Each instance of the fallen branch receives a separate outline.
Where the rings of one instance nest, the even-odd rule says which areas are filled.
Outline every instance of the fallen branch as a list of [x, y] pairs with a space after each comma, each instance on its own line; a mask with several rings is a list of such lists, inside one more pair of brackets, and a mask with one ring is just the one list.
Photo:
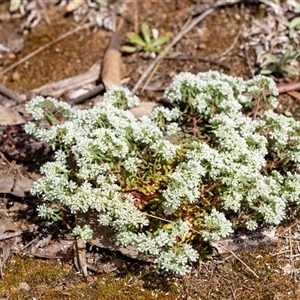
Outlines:
[[102, 83], [101, 83], [95, 87], [95, 88], [88, 92], [74, 99], [70, 99], [69, 102], [72, 105], [79, 104], [84, 102], [89, 99], [94, 97], [101, 93], [105, 90], [104, 84]]
[[25, 231], [15, 231], [17, 232], [12, 232], [4, 233], [0, 235], [0, 241], [8, 239], [19, 236], [23, 234], [24, 234]]
[[74, 89], [74, 90], [79, 88], [87, 84], [94, 82], [98, 79], [100, 72], [100, 62], [97, 62], [86, 72], [82, 74], [72, 77], [48, 84], [44, 85], [43, 86], [33, 90], [34, 95], [45, 95], [55, 97], [59, 97], [68, 91]]
[[196, 16], [211, 8], [215, 8], [232, 5], [239, 3], [250, 4], [260, 4], [260, 1], [258, 0], [219, 0], [217, 1], [211, 1], [207, 3], [197, 3], [194, 8], [192, 12], [189, 14], [192, 16]]
[[282, 84], [284, 85], [277, 86], [278, 92], [280, 93], [284, 93], [292, 91], [299, 90], [300, 88], [300, 82], [296, 82], [298, 83]]

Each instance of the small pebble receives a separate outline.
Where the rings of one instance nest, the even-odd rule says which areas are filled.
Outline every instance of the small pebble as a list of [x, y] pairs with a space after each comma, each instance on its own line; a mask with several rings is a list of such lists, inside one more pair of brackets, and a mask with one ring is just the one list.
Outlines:
[[19, 285], [19, 289], [22, 291], [29, 291], [30, 290], [30, 286], [25, 282], [21, 282]]

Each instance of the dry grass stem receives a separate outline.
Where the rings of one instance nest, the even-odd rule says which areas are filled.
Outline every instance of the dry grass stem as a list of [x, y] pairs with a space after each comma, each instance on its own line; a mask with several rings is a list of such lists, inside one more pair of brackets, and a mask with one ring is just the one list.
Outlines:
[[9, 67], [0, 72], [0, 75], [2, 75], [6, 73], [12, 69], [18, 66], [31, 58], [42, 51], [56, 43], [77, 32], [81, 30], [87, 26], [85, 25], [81, 25], [83, 26], [78, 26], [75, 28], [71, 30], [60, 36], [54, 40], [48, 43], [34, 51], [30, 53], [30, 54], [13, 64]]
[[243, 261], [230, 249], [228, 248], [230, 247], [222, 247], [225, 248], [227, 250], [237, 259], [253, 274], [256, 278], [260, 278], [259, 277], [247, 264]]
[[190, 20], [191, 19], [188, 19], [183, 28], [179, 33], [168, 46], [167, 45], [163, 52], [159, 54], [156, 58], [149, 66], [132, 89], [132, 93], [135, 94], [140, 87], [141, 85], [151, 72], [154, 68], [165, 56], [175, 44], [181, 40], [183, 36], [184, 36], [190, 31], [200, 22], [208, 16], [213, 12], [214, 12], [214, 9], [208, 9], [189, 24]]

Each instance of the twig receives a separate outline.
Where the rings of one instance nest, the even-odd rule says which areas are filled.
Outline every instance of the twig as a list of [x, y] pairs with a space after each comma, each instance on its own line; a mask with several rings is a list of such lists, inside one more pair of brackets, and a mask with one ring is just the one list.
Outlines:
[[237, 299], [235, 295], [235, 291], [233, 289], [231, 285], [230, 284], [230, 288], [234, 299], [235, 300]]
[[0, 241], [12, 238], [13, 237], [19, 236], [23, 234], [25, 232], [23, 231], [15, 231], [17, 232], [12, 232], [4, 233], [0, 235]]
[[7, 72], [12, 69], [28, 60], [40, 52], [51, 46], [56, 43], [69, 36], [85, 28], [85, 25], [81, 25], [83, 26], [78, 26], [72, 30], [71, 30], [52, 41], [34, 51], [17, 62], [13, 64], [9, 67], [1, 71], [0, 74], [1, 75], [5, 74]]
[[261, 168], [260, 172], [263, 172], [283, 162], [286, 158], [287, 157], [282, 157], [284, 158], [279, 158], [276, 160], [269, 163], [265, 166]]
[[294, 269], [295, 271], [294, 263], [293, 254], [292, 243], [291, 232], [291, 228], [289, 228], [289, 246], [290, 262], [292, 267], [293, 273], [292, 271], [294, 282], [296, 278], [295, 279], [295, 274]]
[[98, 85], [92, 90], [87, 93], [84, 94], [74, 99], [70, 99], [69, 102], [69, 103], [73, 105], [75, 104], [79, 104], [86, 101], [87, 100], [101, 93], [105, 90], [103, 83], [101, 83]]
[[59, 97], [67, 91], [74, 89], [76, 90], [77, 89], [87, 84], [94, 82], [99, 78], [100, 70], [101, 70], [100, 65], [100, 60], [94, 64], [93, 65], [87, 72], [71, 77], [55, 82], [50, 83], [42, 86], [33, 90], [32, 91], [34, 95], [44, 95], [51, 96], [56, 98]]
[[136, 32], [137, 33], [139, 29], [138, 28], [138, 1], [134, 3], [134, 32]]
[[278, 235], [279, 238], [281, 236], [288, 231], [295, 226], [299, 224], [300, 220], [297, 220], [297, 221], [282, 232], [279, 234]]
[[156, 65], [161, 61], [174, 45], [179, 41], [200, 22], [213, 12], [214, 12], [214, 8], [206, 10], [203, 14], [202, 14], [195, 19], [185, 28], [179, 32], [179, 33], [169, 45], [165, 48], [163, 52], [159, 54], [153, 62], [149, 66], [132, 89], [132, 93], [135, 94], [140, 87], [141, 85], [151, 72]]
[[223, 52], [221, 54], [219, 57], [219, 59], [224, 56], [226, 56], [235, 46], [238, 41], [239, 38], [242, 32], [243, 28], [244, 27], [241, 27], [238, 32], [233, 42], [229, 48]]
[[[292, 256], [293, 258], [298, 257], [300, 256], [300, 252], [299, 254], [296, 254]], [[287, 250], [286, 252], [288, 252]]]
[[216, 8], [229, 5], [233, 5], [242, 2], [249, 2], [249, 0], [219, 0], [217, 1], [211, 1], [208, 3], [206, 3], [208, 1], [204, 1], [205, 3], [199, 3], [195, 5], [194, 10], [191, 14], [193, 16], [199, 15], [201, 13], [209, 8]]
[[22, 99], [15, 93], [11, 90], [0, 83], [0, 93], [12, 100], [16, 101], [19, 104], [23, 102], [24, 100]]
[[256, 120], [260, 107], [261, 97], [258, 97], [257, 102], [256, 100], [256, 105], [255, 105], [253, 113], [252, 120]]
[[142, 88], [142, 91], [141, 89], [142, 93], [147, 87], [153, 76], [158, 68], [160, 64], [160, 61], [154, 68], [153, 70], [146, 81], [146, 82]]
[[285, 251], [276, 252], [278, 253], [271, 254], [271, 256], [275, 256], [283, 254], [287, 252], [289, 252], [289, 250], [283, 250]]
[[280, 93], [291, 92], [289, 91], [299, 90], [300, 88], [300, 82], [298, 82], [296, 83], [285, 84], [278, 86], [277, 85], [278, 92]]
[[247, 64], [249, 69], [252, 76], [252, 78], [255, 74], [255, 73], [251, 65], [251, 63], [250, 58], [248, 54], [248, 50], [249, 50], [247, 46], [246, 47], [245, 45], [244, 50], [246, 61]]
[[295, 91], [291, 91], [287, 92], [288, 94], [300, 102], [300, 93]]

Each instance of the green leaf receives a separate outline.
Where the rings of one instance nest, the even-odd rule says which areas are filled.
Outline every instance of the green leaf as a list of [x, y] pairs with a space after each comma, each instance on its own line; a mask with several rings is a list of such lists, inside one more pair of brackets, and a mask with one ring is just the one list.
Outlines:
[[283, 71], [287, 73], [295, 75], [299, 75], [299, 71], [295, 68], [291, 67], [282, 67], [282, 71]]
[[268, 64], [273, 63], [277, 63], [279, 62], [279, 58], [272, 54], [268, 53], [264, 55], [264, 56], [266, 60], [266, 62], [264, 63]]
[[291, 28], [296, 28], [297, 30], [300, 25], [300, 17], [295, 17], [295, 18], [291, 20], [288, 24], [288, 26], [291, 30]]
[[142, 23], [141, 25], [141, 29], [144, 40], [148, 46], [151, 42], [151, 35], [149, 27], [146, 23]]
[[121, 50], [124, 52], [129, 53], [133, 53], [138, 52], [138, 49], [136, 47], [132, 46], [125, 45], [121, 47]]
[[133, 32], [132, 33], [128, 33], [127, 36], [130, 42], [134, 44], [141, 45], [139, 46], [145, 47], [147, 45], [143, 39], [137, 34]]
[[293, 47], [290, 45], [289, 45], [286, 50], [286, 51], [283, 56], [281, 60], [281, 63], [285, 64], [287, 62], [294, 59], [293, 54]]
[[166, 43], [167, 42], [168, 42], [172, 34], [171, 33], [167, 33], [166, 35], [158, 37], [156, 40], [152, 41], [151, 45], [152, 47], [156, 47]]
[[295, 30], [292, 28], [289, 30], [289, 38], [292, 39], [294, 35]]
[[107, 6], [108, 3], [107, 0], [96, 0], [96, 3], [97, 1], [100, 5], [104, 6]]
[[273, 73], [273, 71], [267, 68], [268, 69], [264, 69], [260, 71], [260, 74], [265, 75], [269, 75]]

